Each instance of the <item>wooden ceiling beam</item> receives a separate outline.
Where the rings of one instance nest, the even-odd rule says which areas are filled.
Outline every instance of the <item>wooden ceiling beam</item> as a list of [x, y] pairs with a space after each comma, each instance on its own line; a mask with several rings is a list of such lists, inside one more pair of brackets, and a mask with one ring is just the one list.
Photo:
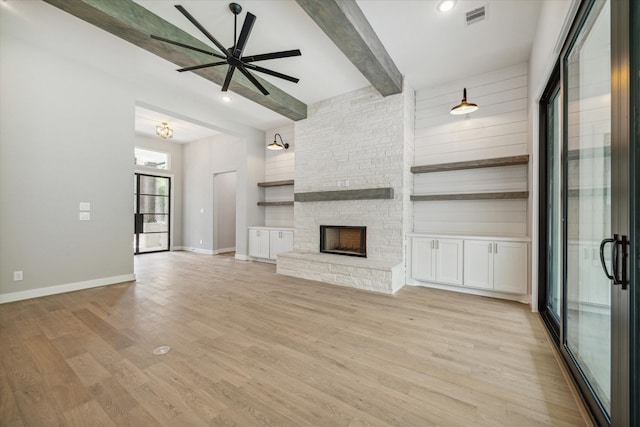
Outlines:
[[355, 0], [295, 0], [316, 23], [377, 90], [381, 95], [386, 96], [402, 92], [403, 77]]
[[[151, 34], [209, 51], [218, 52], [217, 50], [199, 40], [167, 21], [154, 14], [131, 0], [43, 0], [62, 10], [179, 66], [184, 67], [215, 61], [212, 56], [168, 44], [151, 38]], [[229, 87], [231, 91], [269, 109], [295, 121], [307, 118], [307, 105], [258, 76], [255, 77], [269, 92], [268, 96], [262, 95], [242, 73], [236, 72]], [[198, 75], [221, 86], [226, 76], [227, 66], [220, 66], [193, 71]]]

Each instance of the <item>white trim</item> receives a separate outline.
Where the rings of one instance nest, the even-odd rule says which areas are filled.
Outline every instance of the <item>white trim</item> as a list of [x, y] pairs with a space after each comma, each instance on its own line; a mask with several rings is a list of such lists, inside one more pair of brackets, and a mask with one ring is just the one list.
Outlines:
[[468, 294], [490, 297], [519, 302], [525, 304], [531, 304], [531, 299], [529, 294], [512, 294], [486, 290], [471, 288], [460, 286], [441, 284], [428, 282], [417, 281], [408, 277], [406, 285], [412, 286], [432, 288]]
[[246, 255], [240, 254], [235, 254], [235, 257], [233, 257], [237, 260], [244, 261], [249, 261], [250, 259], [250, 257]]
[[102, 278], [79, 282], [46, 287], [23, 291], [8, 293], [4, 294], [0, 294], [0, 304], [58, 294], [93, 288], [98, 287], [128, 282], [136, 280], [135, 274], [129, 274]]
[[182, 247], [182, 250], [187, 251], [188, 251], [200, 254], [209, 255], [214, 255], [214, 251], [213, 250], [197, 248], [189, 247]]
[[235, 252], [236, 248], [234, 247], [230, 247], [232, 248], [224, 248], [212, 251], [214, 255], [226, 253], [233, 252]]

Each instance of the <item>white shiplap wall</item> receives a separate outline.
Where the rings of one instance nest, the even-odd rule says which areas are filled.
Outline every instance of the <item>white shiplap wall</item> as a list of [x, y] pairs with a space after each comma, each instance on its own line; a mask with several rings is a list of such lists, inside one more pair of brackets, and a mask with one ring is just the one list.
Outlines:
[[[290, 144], [287, 150], [274, 151], [265, 149], [265, 181], [281, 181], [294, 179], [295, 171], [295, 129], [293, 124], [287, 126], [271, 129], [266, 131], [265, 140], [265, 146], [273, 142], [275, 133], [280, 134], [284, 142]], [[265, 226], [272, 227], [294, 227], [293, 214], [294, 210], [293, 206], [265, 206]], [[294, 194], [293, 185], [288, 186], [268, 187], [264, 188], [264, 201], [288, 201], [293, 200]]]
[[[416, 92], [415, 147], [414, 166], [427, 165], [529, 154], [528, 135], [528, 112], [527, 63], [517, 65]], [[414, 202], [414, 232], [472, 234], [506, 236], [527, 236], [527, 200], [486, 200]], [[525, 191], [528, 187], [527, 165], [418, 174], [414, 178], [414, 194], [434, 194], [515, 191]], [[478, 104], [480, 110], [467, 116], [454, 116], [448, 113], [452, 107], [460, 102], [464, 87], [467, 87], [467, 101]]]

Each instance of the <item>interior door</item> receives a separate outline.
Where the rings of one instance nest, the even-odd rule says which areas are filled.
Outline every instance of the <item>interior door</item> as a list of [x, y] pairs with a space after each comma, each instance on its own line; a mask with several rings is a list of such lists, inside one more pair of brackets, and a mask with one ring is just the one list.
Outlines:
[[171, 178], [137, 173], [134, 176], [134, 254], [168, 251], [170, 247], [170, 234]]

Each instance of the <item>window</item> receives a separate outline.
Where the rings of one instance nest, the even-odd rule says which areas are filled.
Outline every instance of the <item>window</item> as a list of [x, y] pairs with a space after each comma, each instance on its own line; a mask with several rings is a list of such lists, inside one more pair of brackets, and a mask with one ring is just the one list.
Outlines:
[[164, 152], [156, 151], [138, 147], [135, 147], [135, 165], [140, 166], [156, 169], [169, 170], [170, 168], [170, 157], [168, 153]]

